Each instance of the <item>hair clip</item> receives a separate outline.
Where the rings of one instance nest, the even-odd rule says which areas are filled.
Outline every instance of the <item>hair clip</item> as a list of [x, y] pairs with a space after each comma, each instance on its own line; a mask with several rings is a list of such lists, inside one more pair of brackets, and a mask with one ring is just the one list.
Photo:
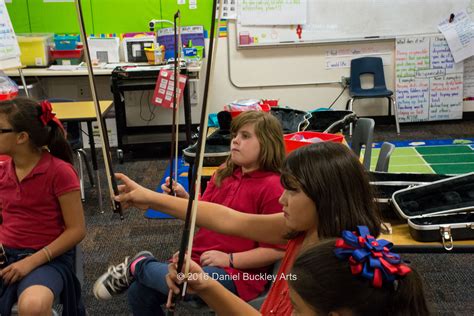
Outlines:
[[342, 233], [342, 237], [336, 240], [334, 252], [337, 258], [348, 260], [350, 265], [351, 271], [353, 275], [359, 275], [366, 279], [372, 280], [372, 285], [378, 288], [382, 287], [383, 282], [393, 282], [398, 278], [411, 272], [411, 268], [402, 263], [400, 256], [390, 251], [393, 246], [392, 242], [382, 239], [375, 239], [370, 233], [366, 226], [358, 226], [358, 233], [345, 230]]
[[63, 131], [65, 134], [65, 130], [59, 119], [57, 118], [55, 113], [53, 112], [52, 111], [52, 106], [50, 102], [46, 100], [44, 100], [40, 103], [41, 107], [41, 112], [40, 119], [45, 127], [51, 120], [55, 122]]

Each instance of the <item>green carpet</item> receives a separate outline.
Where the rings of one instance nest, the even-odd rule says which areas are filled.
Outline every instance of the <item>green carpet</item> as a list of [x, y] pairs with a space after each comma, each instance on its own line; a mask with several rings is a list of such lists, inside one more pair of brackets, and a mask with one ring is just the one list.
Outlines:
[[[474, 151], [469, 145], [442, 145], [440, 146], [397, 147], [392, 154], [389, 167], [389, 172], [411, 172], [426, 173], [449, 174], [460, 174], [474, 172]], [[371, 169], [374, 170], [380, 149], [374, 148], [372, 152]]]

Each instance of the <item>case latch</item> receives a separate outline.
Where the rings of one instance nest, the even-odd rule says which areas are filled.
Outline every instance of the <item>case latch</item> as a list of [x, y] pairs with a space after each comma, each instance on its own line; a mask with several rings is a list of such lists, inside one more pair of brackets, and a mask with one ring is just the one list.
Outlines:
[[453, 246], [453, 241], [452, 237], [451, 230], [450, 226], [440, 226], [440, 233], [442, 238], [442, 242], [445, 249], [449, 251], [453, 249], [454, 245]]

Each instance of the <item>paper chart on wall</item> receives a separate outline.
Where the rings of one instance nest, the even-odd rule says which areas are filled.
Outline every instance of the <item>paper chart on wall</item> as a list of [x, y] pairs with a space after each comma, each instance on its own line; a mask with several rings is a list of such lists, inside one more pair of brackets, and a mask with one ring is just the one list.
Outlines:
[[19, 67], [21, 64], [19, 59], [20, 51], [16, 36], [8, 13], [4, 0], [0, 0], [0, 69], [5, 69]]
[[443, 36], [409, 37], [397, 38], [396, 43], [396, 98], [400, 122], [432, 121], [443, 120], [461, 119], [463, 110], [463, 63], [455, 63], [446, 41]]

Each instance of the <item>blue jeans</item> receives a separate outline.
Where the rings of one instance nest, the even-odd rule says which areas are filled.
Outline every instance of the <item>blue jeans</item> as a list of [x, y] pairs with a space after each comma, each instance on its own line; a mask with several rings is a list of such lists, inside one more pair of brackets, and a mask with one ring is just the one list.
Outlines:
[[[168, 272], [168, 263], [162, 263], [151, 257], [140, 261], [135, 265], [134, 281], [128, 290], [128, 301], [133, 315], [146, 316], [165, 315], [161, 307], [167, 300], [169, 289], [166, 283], [166, 276]], [[215, 278], [218, 276], [228, 275], [224, 269], [216, 267], [203, 267], [204, 271]], [[232, 280], [228, 277], [218, 277], [219, 282], [232, 293], [237, 294], [235, 286]], [[203, 301], [196, 295], [187, 295], [184, 300], [188, 301], [193, 300], [199, 302]]]

